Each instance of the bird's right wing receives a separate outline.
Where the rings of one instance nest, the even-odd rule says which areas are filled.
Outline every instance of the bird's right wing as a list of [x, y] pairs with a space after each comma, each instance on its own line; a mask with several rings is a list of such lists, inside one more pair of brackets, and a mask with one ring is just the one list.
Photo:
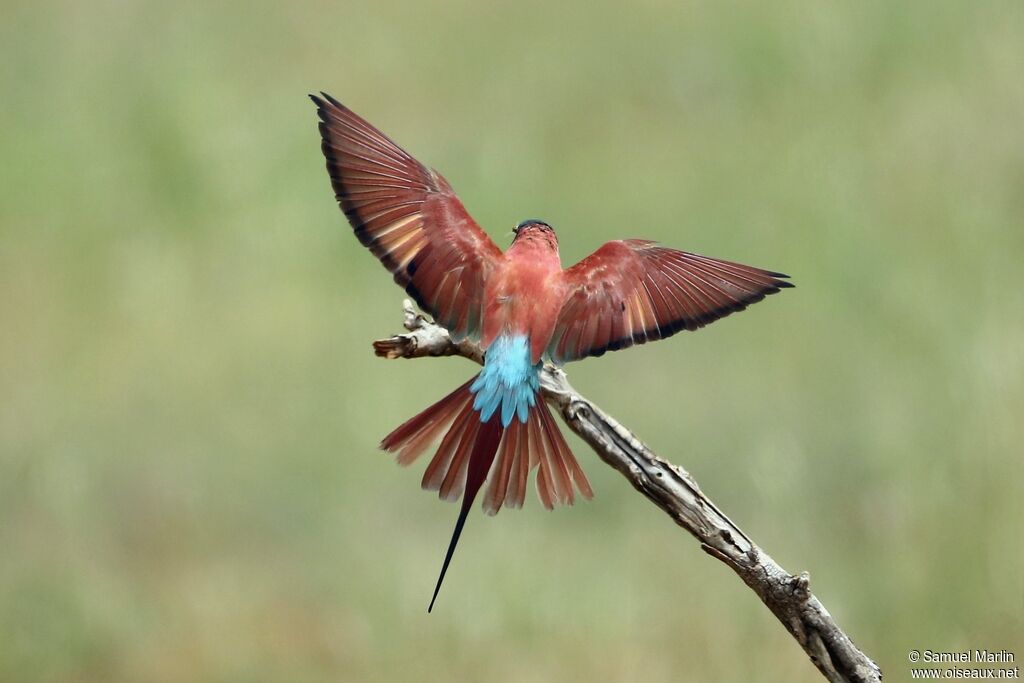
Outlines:
[[609, 241], [591, 255], [565, 271], [566, 293], [547, 352], [552, 361], [558, 364], [667, 337], [681, 330], [695, 330], [792, 285], [783, 274], [667, 248], [646, 240]]
[[323, 151], [336, 197], [360, 241], [372, 251], [423, 310], [427, 311], [458, 340], [466, 336], [478, 338], [483, 309], [484, 282], [503, 253], [467, 212], [446, 180], [438, 173], [427, 168], [374, 127], [324, 92], [323, 98], [310, 95], [318, 110]]

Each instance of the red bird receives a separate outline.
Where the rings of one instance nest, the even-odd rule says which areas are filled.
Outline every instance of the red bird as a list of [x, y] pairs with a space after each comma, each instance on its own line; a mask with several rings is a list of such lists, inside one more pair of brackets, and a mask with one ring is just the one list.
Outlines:
[[384, 437], [380, 447], [396, 454], [399, 464], [408, 465], [442, 434], [440, 446], [426, 469], [421, 485], [449, 501], [462, 497], [462, 505], [428, 611], [432, 608], [472, 504], [486, 482], [483, 509], [492, 516], [504, 505], [517, 508], [523, 505], [529, 472], [536, 468], [536, 486], [542, 505], [572, 504], [576, 493], [591, 499], [592, 489], [542, 399], [538, 398], [540, 370], [545, 359], [556, 365], [663, 338], [685, 329], [693, 331], [791, 285], [783, 274], [667, 248], [645, 240], [611, 241], [575, 266], [562, 270], [554, 229], [540, 219], [519, 223], [511, 245], [504, 254], [466, 211], [446, 179], [420, 163], [381, 132], [324, 92], [311, 97], [318, 109], [323, 152], [336, 197], [360, 241], [372, 251], [413, 299], [458, 341], [467, 337], [479, 341], [485, 360], [482, 372]]

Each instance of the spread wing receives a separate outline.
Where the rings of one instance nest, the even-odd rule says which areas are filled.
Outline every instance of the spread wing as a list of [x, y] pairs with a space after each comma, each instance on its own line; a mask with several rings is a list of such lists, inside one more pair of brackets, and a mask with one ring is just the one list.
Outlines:
[[467, 212], [443, 176], [425, 167], [389, 138], [327, 94], [310, 97], [318, 108], [323, 151], [336, 197], [360, 241], [374, 253], [402, 287], [456, 339], [479, 334], [485, 280], [503, 253]]
[[565, 271], [566, 293], [547, 352], [550, 358], [558, 364], [667, 337], [681, 330], [695, 330], [792, 285], [783, 274], [666, 248], [644, 239], [607, 242], [590, 256]]

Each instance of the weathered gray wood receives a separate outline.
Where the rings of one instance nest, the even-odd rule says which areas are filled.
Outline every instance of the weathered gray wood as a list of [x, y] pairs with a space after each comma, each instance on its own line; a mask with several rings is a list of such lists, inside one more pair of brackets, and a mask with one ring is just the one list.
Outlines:
[[[601, 459], [617, 470], [638, 490], [699, 541], [703, 550], [730, 567], [758, 596], [790, 632], [825, 677], [832, 682], [881, 682], [881, 671], [873, 661], [856, 647], [810, 590], [808, 572], [790, 575], [761, 549], [703, 493], [697, 483], [686, 470], [657, 456], [632, 433], [571, 387], [564, 371], [547, 365], [542, 372], [542, 390], [547, 401], [559, 409], [567, 425], [594, 449]], [[411, 301], [406, 300], [404, 306], [406, 333], [373, 342], [377, 355], [390, 358], [461, 355], [481, 364], [482, 355], [478, 346], [470, 342], [453, 343], [445, 330], [417, 313]]]

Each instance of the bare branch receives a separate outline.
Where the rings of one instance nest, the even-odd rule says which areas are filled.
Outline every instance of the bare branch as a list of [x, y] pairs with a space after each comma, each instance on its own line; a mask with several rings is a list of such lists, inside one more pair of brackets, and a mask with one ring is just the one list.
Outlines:
[[[546, 364], [542, 374], [542, 391], [547, 401], [559, 409], [567, 425], [594, 449], [601, 459], [617, 470], [638, 490], [699, 541], [703, 550], [727, 565], [751, 588], [798, 642], [826, 679], [835, 682], [881, 682], [881, 671], [873, 661], [857, 648], [810, 589], [808, 572], [790, 575], [761, 549], [706, 496], [688, 471], [657, 456], [631, 432], [573, 389], [562, 370]], [[389, 358], [461, 355], [481, 364], [482, 354], [478, 346], [468, 341], [453, 343], [445, 330], [419, 314], [407, 299], [404, 304], [406, 333], [374, 342], [376, 355]]]

